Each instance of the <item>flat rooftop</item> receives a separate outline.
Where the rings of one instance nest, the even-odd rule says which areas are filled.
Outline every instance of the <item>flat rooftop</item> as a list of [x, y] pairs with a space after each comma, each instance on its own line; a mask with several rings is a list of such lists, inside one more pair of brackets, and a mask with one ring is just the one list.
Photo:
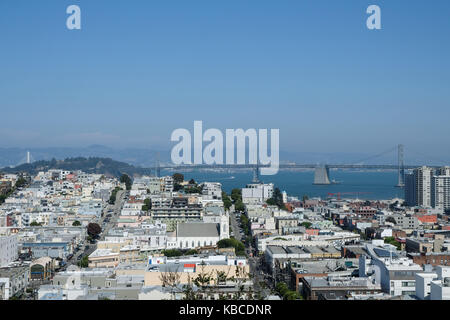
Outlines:
[[268, 247], [267, 245], [267, 250], [269, 250], [274, 254], [285, 254], [288, 252], [281, 246], [273, 246], [269, 245]]
[[108, 249], [97, 249], [89, 255], [89, 258], [101, 257], [108, 256], [114, 256], [119, 254], [117, 253], [112, 252], [112, 250]]
[[178, 224], [177, 231], [177, 236], [180, 237], [220, 237], [219, 230], [219, 225], [215, 223], [201, 223], [193, 222], [191, 223], [182, 223]]

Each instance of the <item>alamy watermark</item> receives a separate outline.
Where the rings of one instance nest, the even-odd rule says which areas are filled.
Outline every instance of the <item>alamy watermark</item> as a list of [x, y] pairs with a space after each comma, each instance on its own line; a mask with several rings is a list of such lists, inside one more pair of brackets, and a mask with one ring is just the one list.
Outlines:
[[[279, 165], [279, 129], [270, 129], [270, 151], [269, 148], [269, 135], [267, 129], [248, 129], [245, 131], [242, 129], [226, 129], [224, 134], [218, 129], [211, 128], [203, 132], [203, 121], [194, 121], [194, 126], [193, 139], [190, 131], [184, 128], [180, 128], [173, 131], [171, 137], [171, 142], [179, 142], [172, 148], [171, 155], [171, 160], [175, 165], [190, 164], [224, 165], [222, 164], [232, 165], [236, 164], [243, 165], [247, 164], [254, 165], [264, 165], [260, 169], [261, 175], [274, 175], [278, 173]], [[248, 163], [245, 161], [248, 153]]]
[[80, 30], [81, 28], [81, 10], [79, 6], [77, 5], [71, 5], [67, 7], [66, 12], [66, 13], [71, 15], [66, 19], [66, 25], [69, 30]]
[[[72, 30], [81, 30], [81, 8], [77, 5], [71, 5], [66, 8], [66, 13], [70, 15], [66, 21], [66, 25], [67, 29]], [[370, 14], [366, 21], [366, 25], [369, 30], [381, 30], [381, 8], [377, 5], [371, 5], [366, 9], [366, 14]]]

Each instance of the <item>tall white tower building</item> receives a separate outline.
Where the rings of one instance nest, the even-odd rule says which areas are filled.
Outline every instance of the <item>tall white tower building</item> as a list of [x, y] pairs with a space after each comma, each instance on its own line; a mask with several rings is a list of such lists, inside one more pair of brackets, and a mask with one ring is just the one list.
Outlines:
[[431, 198], [431, 187], [432, 183], [433, 169], [425, 166], [423, 166], [414, 170], [414, 174], [416, 191], [416, 201], [418, 206], [428, 207], [432, 207]]
[[450, 167], [444, 167], [438, 169], [435, 176], [433, 176], [432, 181], [431, 199], [433, 207], [444, 210], [450, 210]]

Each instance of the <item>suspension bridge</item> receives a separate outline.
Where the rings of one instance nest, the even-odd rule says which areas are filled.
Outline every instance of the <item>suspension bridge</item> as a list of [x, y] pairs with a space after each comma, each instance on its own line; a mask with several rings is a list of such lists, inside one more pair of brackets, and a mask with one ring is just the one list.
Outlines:
[[[404, 164], [404, 145], [401, 144], [381, 153], [356, 162], [352, 164], [308, 164], [286, 163], [279, 163], [279, 170], [300, 169], [315, 169], [313, 184], [320, 185], [329, 185], [334, 183], [332, 179], [330, 179], [330, 169], [355, 169], [392, 170], [398, 170], [398, 181], [396, 186], [401, 188], [404, 187], [405, 179], [405, 171], [417, 168], [424, 164], [408, 165]], [[271, 165], [253, 164], [219, 164], [209, 165], [199, 164], [177, 165], [161, 165], [158, 160], [154, 170], [157, 176], [160, 176], [161, 170], [176, 170], [180, 171], [196, 169], [196, 170], [215, 169], [253, 169], [253, 182], [258, 183], [260, 180], [260, 168], [269, 167]], [[381, 157], [392, 152], [396, 152], [397, 158], [396, 164], [365, 164], [365, 162]], [[442, 166], [428, 166], [432, 168], [438, 168]]]
[[[335, 183], [331, 178], [330, 169], [348, 169], [363, 170], [367, 169], [378, 170], [396, 170], [398, 173], [397, 187], [404, 187], [405, 177], [405, 171], [417, 168], [424, 164], [408, 165], [404, 164], [404, 145], [401, 144], [383, 152], [358, 161], [351, 164], [317, 164], [279, 163], [279, 170], [308, 169], [315, 169], [313, 184], [320, 185], [329, 185]], [[157, 177], [161, 176], [161, 170], [175, 171], [200, 170], [223, 169], [249, 169], [253, 170], [253, 182], [260, 182], [260, 168], [270, 167], [270, 165], [256, 164], [217, 164], [209, 165], [205, 164], [161, 165], [158, 152], [156, 159], [156, 163], [155, 167], [150, 169]], [[367, 164], [365, 163], [394, 152], [396, 152], [396, 164]], [[17, 165], [29, 164], [35, 161], [29, 150]], [[435, 168], [443, 167], [439, 166], [428, 165], [428, 167]], [[428, 154], [423, 156], [429, 158]]]
[[30, 152], [31, 151], [27, 151], [26, 155], [15, 165], [18, 166], [24, 164], [30, 164], [35, 161], [35, 160]]

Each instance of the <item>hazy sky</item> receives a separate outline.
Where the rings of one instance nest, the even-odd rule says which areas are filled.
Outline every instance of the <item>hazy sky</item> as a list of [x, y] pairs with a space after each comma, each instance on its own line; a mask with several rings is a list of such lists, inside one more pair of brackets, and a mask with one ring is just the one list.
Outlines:
[[[280, 128], [281, 149], [314, 152], [359, 152], [378, 153], [402, 142], [408, 148], [450, 157], [450, 1], [310, 0], [182, 0], [84, 1], [70, 0], [1, 0], [0, 8], [0, 147], [83, 146], [93, 144], [150, 148], [170, 148], [170, 134], [176, 128], [192, 129], [194, 120], [203, 120], [205, 128]], [[382, 12], [382, 30], [372, 31], [366, 28], [366, 8], [372, 4], [380, 5]], [[66, 8], [72, 4], [80, 5], [82, 13], [82, 31], [66, 29]]]

